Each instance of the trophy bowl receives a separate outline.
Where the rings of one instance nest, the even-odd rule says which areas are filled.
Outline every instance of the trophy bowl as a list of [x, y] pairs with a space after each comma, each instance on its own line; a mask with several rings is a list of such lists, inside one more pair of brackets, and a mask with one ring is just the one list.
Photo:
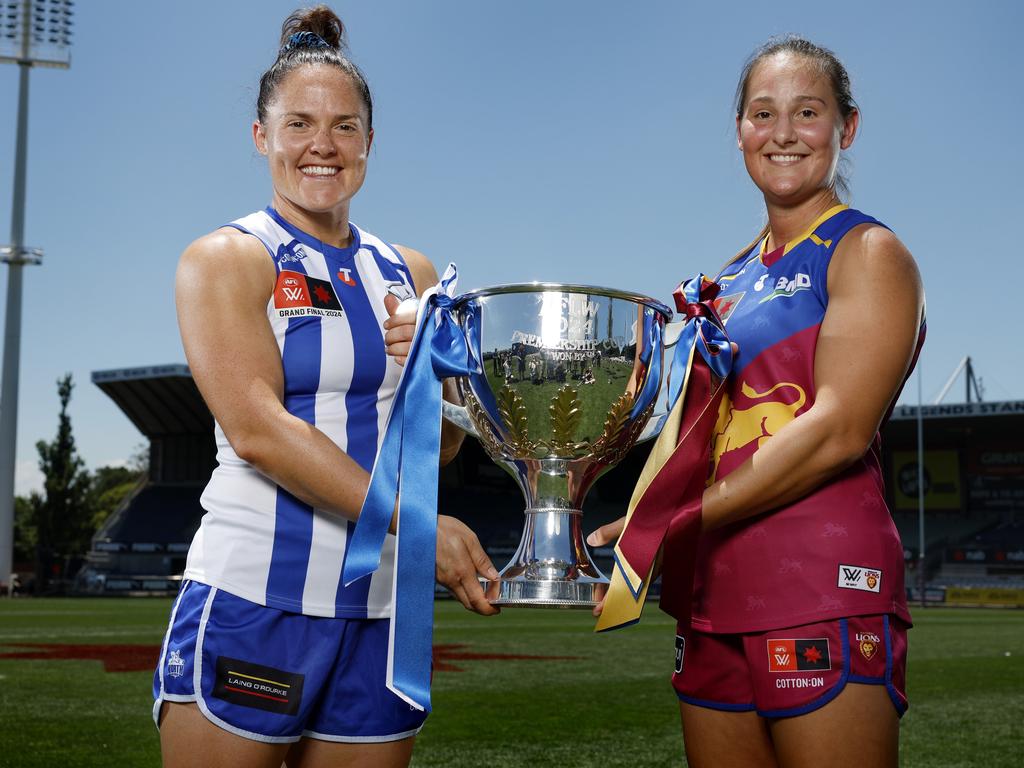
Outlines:
[[514, 477], [525, 498], [525, 523], [518, 549], [497, 580], [485, 584], [486, 597], [495, 605], [552, 606], [592, 606], [600, 600], [609, 582], [592, 561], [583, 537], [582, 509], [585, 496], [597, 477], [621, 460], [636, 442], [656, 435], [661, 419], [651, 419], [661, 382], [665, 326], [672, 314], [669, 308], [653, 299], [613, 289], [552, 283], [530, 283], [486, 288], [460, 295], [452, 309], [482, 370], [456, 379], [463, 406], [444, 403], [445, 417], [478, 439], [489, 456]]

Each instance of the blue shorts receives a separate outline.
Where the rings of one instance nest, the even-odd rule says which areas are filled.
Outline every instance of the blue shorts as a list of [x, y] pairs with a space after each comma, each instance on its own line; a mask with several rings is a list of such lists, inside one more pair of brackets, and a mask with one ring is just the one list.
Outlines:
[[387, 742], [416, 735], [427, 717], [387, 689], [385, 684], [389, 627], [389, 619], [343, 619], [290, 613], [255, 604], [201, 583], [185, 581], [174, 604], [154, 680], [154, 719], [157, 723], [162, 702], [195, 702], [208, 720], [234, 734], [262, 742], [294, 742], [303, 737], [342, 742]]

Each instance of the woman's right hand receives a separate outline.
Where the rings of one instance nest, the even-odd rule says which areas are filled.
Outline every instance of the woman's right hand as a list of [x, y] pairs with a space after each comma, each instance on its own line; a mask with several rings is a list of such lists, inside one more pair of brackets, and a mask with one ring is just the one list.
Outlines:
[[481, 546], [475, 533], [461, 521], [451, 516], [439, 515], [437, 525], [436, 578], [467, 609], [482, 615], [499, 614], [500, 610], [486, 599], [478, 574], [492, 581], [499, 578], [499, 573]]
[[[626, 516], [623, 516], [612, 522], [600, 527], [594, 531], [587, 537], [586, 542], [589, 546], [594, 547], [605, 546], [618, 540], [625, 525]], [[593, 609], [593, 615], [598, 618], [603, 611], [604, 601], [604, 596]]]

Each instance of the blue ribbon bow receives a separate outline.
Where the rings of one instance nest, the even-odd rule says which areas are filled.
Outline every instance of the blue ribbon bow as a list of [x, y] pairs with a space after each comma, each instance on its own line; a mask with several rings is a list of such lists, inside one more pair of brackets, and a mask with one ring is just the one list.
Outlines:
[[720, 286], [699, 272], [695, 277], [682, 283], [673, 294], [678, 311], [687, 318], [677, 343], [669, 375], [668, 408], [670, 413], [678, 398], [684, 384], [688, 364], [694, 345], [714, 374], [720, 378], [726, 378], [732, 367], [732, 348], [722, 321], [711, 303], [718, 295]]
[[[453, 310], [458, 273], [454, 264], [449, 264], [440, 282], [421, 296], [415, 333], [372, 473], [369, 488], [347, 551], [342, 577], [346, 586], [378, 570], [382, 546], [396, 506], [398, 510], [392, 616], [389, 641], [387, 687], [413, 707], [429, 712], [437, 513], [437, 498], [442, 398], [441, 379], [482, 372], [477, 351], [469, 346]], [[467, 318], [472, 325], [472, 310]]]

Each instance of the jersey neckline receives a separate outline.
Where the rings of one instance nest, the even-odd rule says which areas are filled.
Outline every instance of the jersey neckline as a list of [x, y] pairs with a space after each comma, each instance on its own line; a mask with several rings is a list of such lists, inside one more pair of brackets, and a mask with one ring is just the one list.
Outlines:
[[343, 262], [351, 261], [361, 246], [360, 230], [349, 221], [349, 228], [351, 239], [350, 245], [345, 248], [339, 248], [323, 242], [297, 227], [282, 216], [271, 206], [267, 206], [264, 211], [280, 226], [301, 243], [315, 249], [320, 252], [326, 257]]
[[[812, 223], [803, 233], [789, 241], [782, 248], [782, 253], [776, 258], [780, 258], [787, 254], [798, 245], [812, 236], [819, 226], [839, 213], [850, 208], [845, 204], [839, 204], [827, 210]], [[773, 249], [770, 253], [766, 251], [769, 234], [766, 234], [757, 248], [759, 258], [764, 262], [765, 258], [778, 252], [780, 248]]]

